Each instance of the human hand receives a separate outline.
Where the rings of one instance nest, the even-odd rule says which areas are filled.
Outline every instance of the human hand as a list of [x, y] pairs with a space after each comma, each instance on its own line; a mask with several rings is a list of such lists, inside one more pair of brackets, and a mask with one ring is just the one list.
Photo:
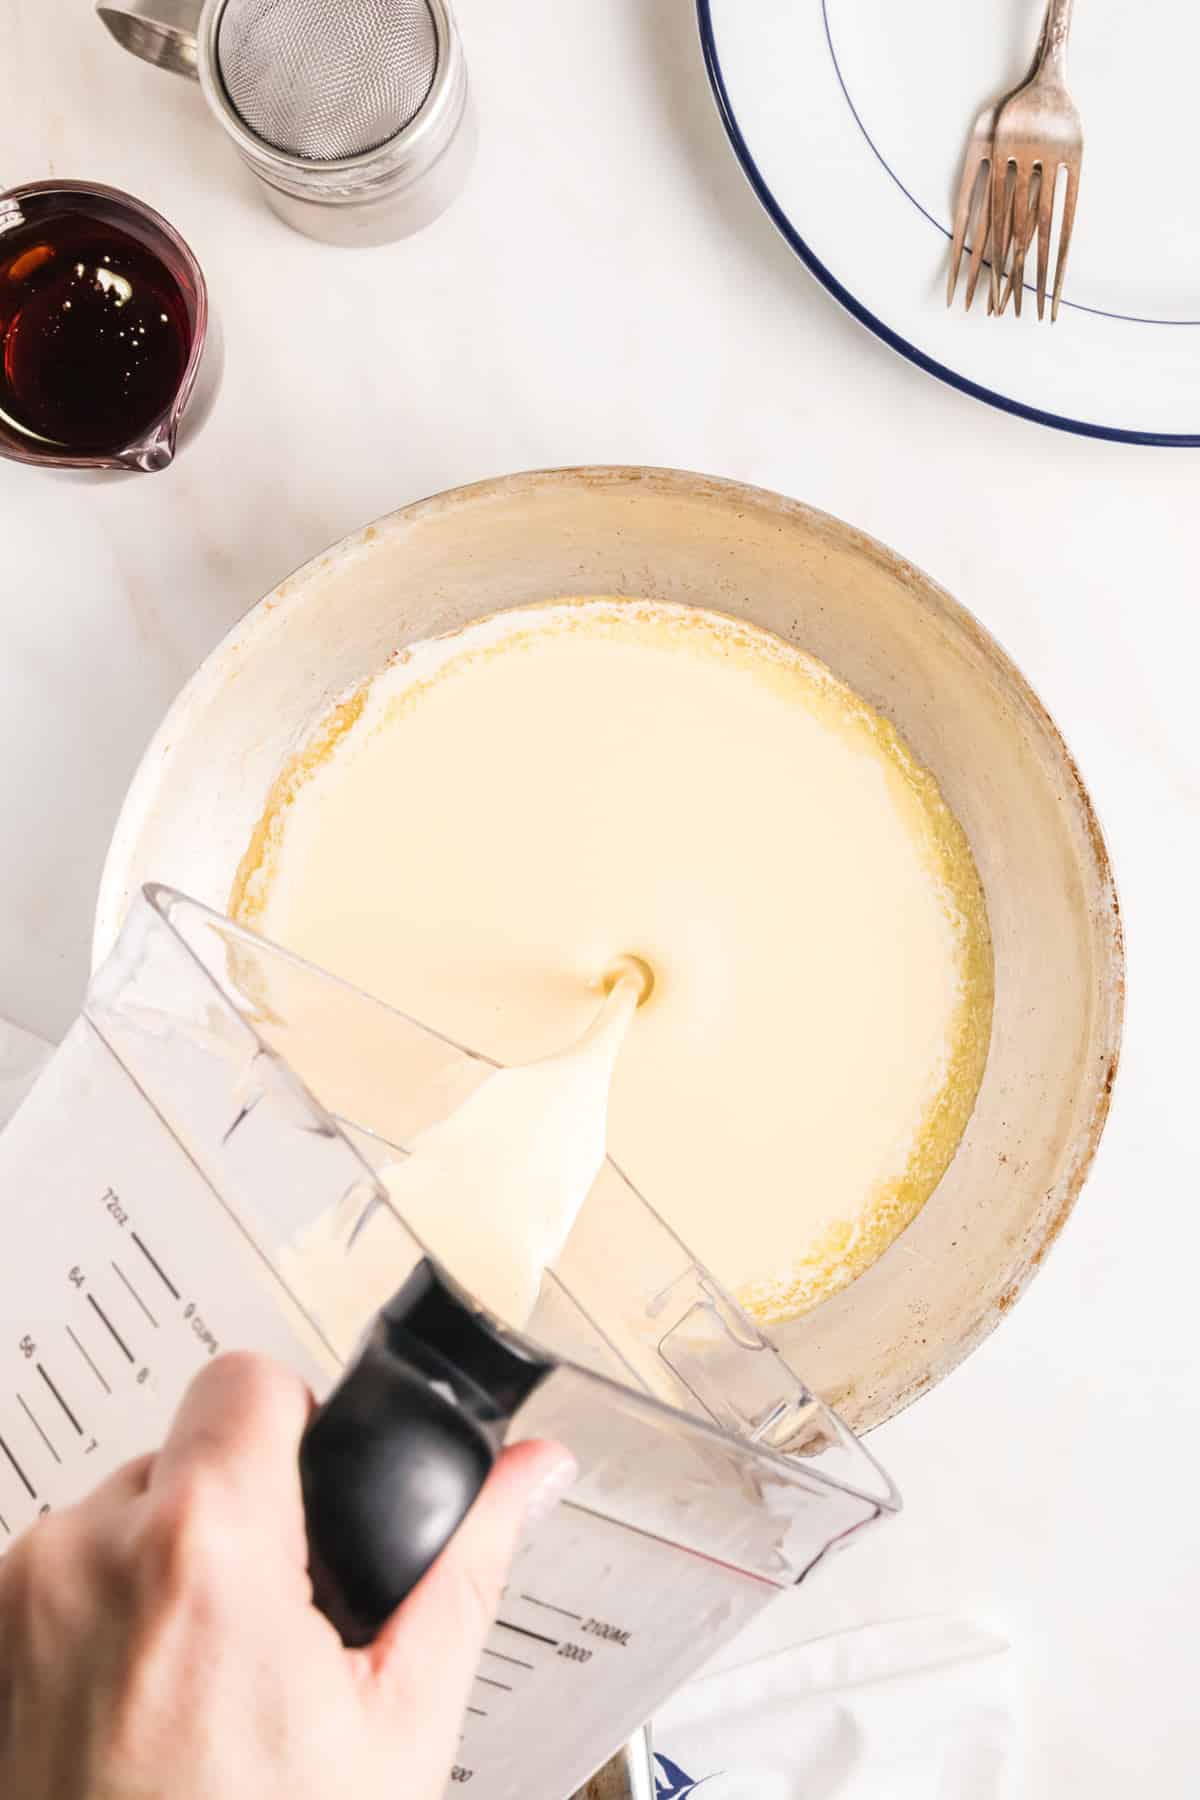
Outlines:
[[78, 1507], [42, 1519], [0, 1561], [0, 1795], [25, 1800], [323, 1800], [349, 1793], [359, 1800], [439, 1800], [448, 1782], [469, 1687], [523, 1523], [558, 1499], [575, 1471], [564, 1450], [532, 1441], [505, 1451], [452, 1542], [369, 1648], [350, 1651], [311, 1602], [297, 1457], [312, 1400], [300, 1379], [265, 1359], [235, 1354], [213, 1362], [187, 1392], [162, 1452], [126, 1466]]

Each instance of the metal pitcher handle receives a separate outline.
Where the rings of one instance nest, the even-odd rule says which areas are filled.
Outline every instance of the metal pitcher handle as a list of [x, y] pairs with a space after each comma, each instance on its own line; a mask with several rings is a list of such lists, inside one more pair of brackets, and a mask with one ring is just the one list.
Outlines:
[[126, 49], [154, 66], [197, 79], [197, 31], [204, 0], [97, 0], [96, 11], [115, 39]]

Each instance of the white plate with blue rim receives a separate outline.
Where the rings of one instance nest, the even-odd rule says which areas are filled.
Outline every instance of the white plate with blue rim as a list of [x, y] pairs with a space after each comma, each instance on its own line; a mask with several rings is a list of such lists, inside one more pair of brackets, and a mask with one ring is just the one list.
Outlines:
[[1148, 444], [1200, 445], [1200, 186], [1195, 173], [1195, 81], [1200, 62], [1200, 9], [1169, 0], [1083, 0], [1075, 8], [1066, 79], [1083, 119], [1085, 145], [1075, 232], [1058, 323], [1038, 322], [1035, 304], [989, 319], [983, 281], [971, 312], [945, 303], [947, 256], [954, 200], [967, 136], [979, 108], [1017, 84], [1027, 72], [1045, 8], [1039, 0], [697, 0], [702, 46], [726, 132], [756, 195], [793, 249], [841, 304], [884, 341], [923, 370], [992, 405], [1052, 427], [1096, 437]]

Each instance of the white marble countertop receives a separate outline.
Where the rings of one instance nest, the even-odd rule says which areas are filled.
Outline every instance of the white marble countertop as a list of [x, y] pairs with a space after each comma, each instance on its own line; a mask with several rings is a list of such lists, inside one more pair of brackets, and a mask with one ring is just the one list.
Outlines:
[[333, 252], [291, 234], [268, 213], [190, 87], [121, 55], [80, 0], [4, 0], [3, 179], [80, 175], [134, 189], [178, 224], [204, 263], [227, 339], [224, 388], [206, 429], [166, 475], [91, 482], [0, 463], [4, 651], [0, 665], [0, 1013], [51, 1037], [75, 1014], [87, 967], [91, 907], [108, 834], [140, 750], [177, 688], [234, 619], [285, 572], [351, 528], [422, 493], [522, 467], [617, 461], [686, 466], [778, 488], [850, 520], [922, 565], [981, 617], [1043, 695], [1080, 760], [1110, 838], [1129, 928], [1130, 992], [1125, 1058], [1111, 1121], [1094, 1173], [1060, 1247], [1007, 1324], [960, 1371], [872, 1441], [906, 1494], [906, 1516], [773, 1611], [739, 1653], [875, 1618], [942, 1609], [991, 1622], [1014, 1641], [1029, 1681], [1029, 1800], [1118, 1800], [1148, 1776], [1163, 1798], [1195, 1792], [1196, 1713], [1191, 1628], [1199, 1597], [1200, 1521], [1193, 1490], [1200, 1212], [1197, 1208], [1195, 898], [1200, 870], [1200, 741], [1193, 725], [1200, 644], [1195, 544], [1196, 453], [1114, 446], [1048, 433], [935, 385], [844, 317], [777, 239], [734, 167], [702, 77], [690, 0], [525, 0], [521, 10], [458, 0], [482, 127], [482, 153], [466, 195], [421, 238], [372, 252]]

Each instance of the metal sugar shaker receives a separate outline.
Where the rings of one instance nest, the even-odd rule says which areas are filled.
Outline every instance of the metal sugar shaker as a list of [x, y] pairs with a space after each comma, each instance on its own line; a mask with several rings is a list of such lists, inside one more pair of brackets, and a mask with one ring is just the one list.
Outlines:
[[119, 44], [156, 66], [198, 79], [211, 111], [260, 182], [273, 209], [293, 228], [322, 241], [348, 246], [377, 244], [412, 234], [436, 218], [461, 189], [474, 149], [474, 129], [462, 43], [446, 0], [237, 0], [97, 0], [97, 12]]

